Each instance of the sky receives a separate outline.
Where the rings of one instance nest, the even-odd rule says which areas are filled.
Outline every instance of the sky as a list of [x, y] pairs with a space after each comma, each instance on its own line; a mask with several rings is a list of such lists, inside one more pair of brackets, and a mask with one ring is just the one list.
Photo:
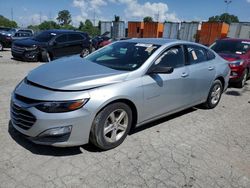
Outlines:
[[[0, 0], [0, 14], [12, 20], [12, 16], [11, 12], [13, 12], [13, 19], [17, 22], [20, 27], [25, 27], [31, 24], [38, 24], [42, 21], [47, 20], [55, 20], [59, 11], [65, 9], [69, 10], [72, 16], [72, 22], [74, 26], [78, 26], [80, 21], [83, 21], [89, 19], [97, 24], [99, 20], [108, 21], [114, 19], [114, 15], [118, 15], [124, 21], [141, 21], [146, 16], [151, 16], [156, 21], [165, 21], [165, 20], [174, 22], [185, 21], [203, 21], [208, 20], [209, 17], [223, 13], [226, 11], [226, 5], [224, 0], [148, 0], [7, 0]], [[228, 11], [231, 14], [237, 15], [241, 21], [250, 22], [250, 0], [232, 0], [232, 4], [229, 4]]]

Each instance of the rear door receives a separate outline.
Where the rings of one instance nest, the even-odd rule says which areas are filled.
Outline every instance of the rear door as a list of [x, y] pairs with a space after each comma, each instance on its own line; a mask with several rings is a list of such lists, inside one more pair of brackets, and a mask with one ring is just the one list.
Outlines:
[[193, 93], [191, 98], [189, 99], [193, 102], [191, 103], [196, 103], [203, 102], [207, 97], [212, 83], [215, 78], [216, 73], [215, 58], [214, 54], [208, 50], [202, 47], [195, 45], [186, 45], [186, 57], [188, 65], [187, 66], [188, 69], [190, 74], [189, 73], [190, 80], [192, 80]]
[[69, 50], [68, 41], [68, 35], [66, 34], [62, 34], [58, 36], [54, 39], [55, 42], [54, 43], [52, 42], [53, 47], [52, 45], [51, 49], [53, 57], [54, 58], [58, 58], [60, 57], [69, 55], [68, 50]]
[[82, 50], [83, 46], [84, 36], [78, 33], [73, 33], [68, 35], [68, 40], [69, 50], [68, 52], [70, 55], [75, 54], [80, 54], [80, 53]]

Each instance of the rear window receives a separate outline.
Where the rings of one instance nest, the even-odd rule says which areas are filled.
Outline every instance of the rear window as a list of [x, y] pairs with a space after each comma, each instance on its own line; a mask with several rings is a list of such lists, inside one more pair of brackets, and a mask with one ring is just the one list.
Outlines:
[[221, 41], [216, 41], [211, 47], [214, 51], [218, 53], [235, 54], [240, 54], [238, 55], [244, 54], [248, 52], [250, 48], [250, 42], [246, 41], [226, 40], [219, 40]]
[[69, 34], [68, 36], [68, 40], [71, 41], [75, 41], [84, 40], [84, 37], [80, 34]]
[[202, 62], [207, 61], [207, 52], [204, 48], [197, 46], [191, 45], [187, 45], [188, 59], [188, 63], [190, 64], [194, 64]]

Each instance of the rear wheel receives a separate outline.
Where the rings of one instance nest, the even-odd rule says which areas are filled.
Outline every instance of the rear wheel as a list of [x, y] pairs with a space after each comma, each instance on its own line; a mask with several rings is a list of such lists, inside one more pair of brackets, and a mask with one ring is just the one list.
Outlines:
[[239, 88], [243, 88], [247, 80], [248, 74], [248, 73], [247, 69], [245, 69], [241, 78], [239, 82], [237, 83], [236, 84], [237, 87]]
[[80, 56], [83, 57], [84, 57], [90, 54], [90, 49], [86, 48], [84, 48], [81, 53]]
[[204, 104], [204, 105], [207, 109], [211, 109], [216, 107], [218, 104], [221, 98], [221, 97], [223, 90], [222, 84], [220, 80], [215, 80], [213, 83], [212, 87], [210, 89], [209, 94], [207, 100]]
[[99, 112], [97, 116], [95, 117], [91, 130], [90, 137], [90, 141], [97, 147], [103, 150], [106, 150], [111, 149], [116, 147], [122, 143], [126, 137], [131, 127], [132, 121], [132, 112], [129, 106], [123, 103], [116, 103], [109, 105]]

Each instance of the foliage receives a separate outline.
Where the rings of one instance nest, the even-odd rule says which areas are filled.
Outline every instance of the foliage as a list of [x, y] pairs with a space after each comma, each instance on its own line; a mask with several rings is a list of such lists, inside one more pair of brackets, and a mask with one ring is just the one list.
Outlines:
[[45, 21], [43, 22], [37, 27], [41, 30], [56, 29], [60, 29], [60, 24], [59, 26], [56, 22], [52, 21]]
[[71, 22], [71, 15], [69, 11], [67, 10], [62, 10], [58, 12], [58, 17], [56, 19], [58, 20], [59, 24], [65, 26], [65, 25], [69, 25]]
[[79, 25], [78, 29], [89, 34], [91, 36], [101, 35], [100, 34], [100, 29], [92, 24], [92, 23], [88, 18], [85, 22], [84, 24], [82, 21], [81, 21]]
[[0, 26], [7, 27], [17, 28], [17, 23], [14, 21], [12, 21], [5, 17], [1, 15], [0, 16]]
[[209, 20], [209, 22], [215, 22], [213, 21], [220, 22], [225, 22], [229, 24], [235, 22], [239, 22], [239, 20], [237, 16], [228, 14], [229, 13], [223, 13], [223, 14], [210, 17]]
[[153, 18], [149, 16], [143, 18], [143, 22], [153, 22]]

